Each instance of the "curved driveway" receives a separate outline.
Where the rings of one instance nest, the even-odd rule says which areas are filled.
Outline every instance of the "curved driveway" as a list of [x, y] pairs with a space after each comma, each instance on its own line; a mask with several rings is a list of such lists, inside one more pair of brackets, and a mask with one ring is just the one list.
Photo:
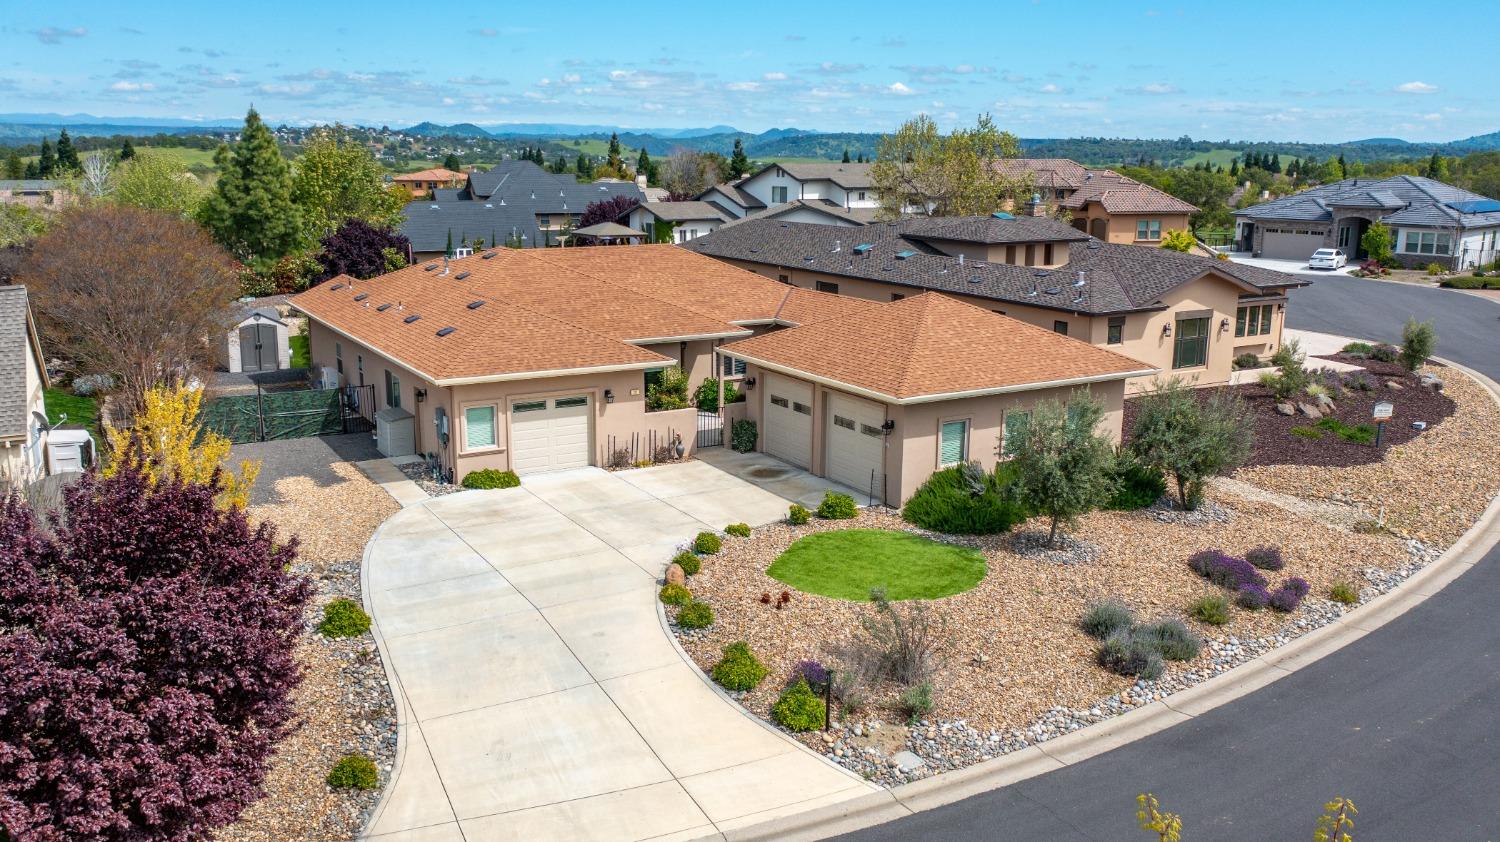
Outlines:
[[[1309, 838], [1322, 803], [1337, 794], [1352, 798], [1360, 808], [1358, 840], [1491, 840], [1500, 838], [1500, 625], [1495, 606], [1500, 590], [1500, 548], [1494, 548], [1469, 572], [1406, 614], [1314, 664], [1223, 707], [1103, 755], [1002, 789], [850, 835], [856, 840], [1116, 840], [1137, 838], [1134, 796], [1152, 790], [1167, 809], [1183, 815], [1186, 838], [1222, 842]], [[1288, 325], [1298, 329], [1399, 341], [1401, 325], [1408, 316], [1435, 320], [1440, 354], [1500, 380], [1500, 303], [1463, 293], [1315, 274], [1315, 286], [1293, 292]]]

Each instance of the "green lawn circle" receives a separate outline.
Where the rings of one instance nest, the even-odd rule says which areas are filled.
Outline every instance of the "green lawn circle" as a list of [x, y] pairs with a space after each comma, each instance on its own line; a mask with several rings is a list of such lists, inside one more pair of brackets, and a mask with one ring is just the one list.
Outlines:
[[871, 588], [884, 588], [889, 600], [934, 599], [961, 593], [975, 587], [987, 573], [985, 558], [978, 550], [941, 543], [905, 532], [874, 529], [850, 529], [814, 533], [796, 541], [772, 563], [767, 572], [772, 577], [802, 592], [855, 601], [868, 601]]

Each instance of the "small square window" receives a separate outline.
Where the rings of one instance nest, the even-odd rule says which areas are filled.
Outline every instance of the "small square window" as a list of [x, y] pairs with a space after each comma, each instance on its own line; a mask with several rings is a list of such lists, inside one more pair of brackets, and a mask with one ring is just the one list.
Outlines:
[[839, 290], [839, 285], [833, 282], [817, 281], [815, 285], [816, 290], [822, 292], [834, 294], [838, 294]]
[[1065, 336], [1067, 336], [1069, 328], [1068, 322], [1063, 320], [1054, 320], [1053, 331], [1058, 334]]
[[1125, 323], [1125, 317], [1113, 317], [1109, 319], [1107, 330], [1107, 344], [1122, 344], [1123, 340], [1123, 330]]

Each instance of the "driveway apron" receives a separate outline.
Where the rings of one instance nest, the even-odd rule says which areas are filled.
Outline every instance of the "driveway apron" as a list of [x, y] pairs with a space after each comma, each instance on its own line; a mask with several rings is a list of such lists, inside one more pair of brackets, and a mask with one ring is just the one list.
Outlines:
[[[458, 493], [406, 508], [386, 522], [365, 553], [367, 598], [399, 702], [403, 753], [392, 783], [367, 829], [367, 838], [403, 842], [496, 839], [691, 839], [867, 794], [877, 789], [747, 714], [713, 688], [681, 654], [658, 620], [656, 585], [672, 552], [699, 531], [720, 529], [730, 521], [765, 523], [784, 515], [789, 498], [698, 461], [616, 473], [591, 468], [527, 477], [521, 488]], [[802, 493], [825, 481], [802, 476]]]

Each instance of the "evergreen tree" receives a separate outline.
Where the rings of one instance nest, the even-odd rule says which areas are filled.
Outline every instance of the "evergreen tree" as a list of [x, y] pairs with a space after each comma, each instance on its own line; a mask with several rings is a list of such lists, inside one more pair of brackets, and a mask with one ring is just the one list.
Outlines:
[[593, 175], [593, 163], [581, 152], [577, 159], [576, 163], [579, 180], [591, 180]]
[[25, 175], [25, 165], [17, 151], [12, 149], [7, 157], [5, 171], [7, 179], [23, 179]]
[[60, 170], [71, 173], [78, 173], [81, 169], [81, 163], [76, 150], [66, 129], [61, 129], [56, 149], [57, 159], [56, 167]]
[[134, 148], [129, 138], [125, 138], [119, 153], [119, 160], [122, 162], [127, 161], [135, 157], [136, 153]]
[[252, 108], [247, 115], [239, 142], [232, 148], [222, 144], [214, 156], [220, 174], [213, 191], [205, 201], [199, 214], [200, 220], [222, 244], [243, 261], [267, 265], [300, 247], [303, 229], [299, 208], [293, 203], [291, 167], [278, 149], [274, 136]]
[[1346, 163], [1344, 155], [1340, 153], [1337, 160], [1338, 167], [1337, 178], [1341, 180], [1348, 177], [1348, 167]]
[[[731, 179], [739, 179], [748, 173], [750, 169], [750, 162], [745, 152], [742, 140], [736, 137], [732, 154], [729, 163], [729, 174]], [[845, 155], [845, 161], [848, 161], [847, 149]]]
[[24, 178], [29, 179], [37, 179], [41, 178], [39, 166], [37, 161], [31, 161], [26, 163], [24, 173]]
[[846, 146], [843, 152], [842, 159], [842, 163], [850, 163], [851, 159], [849, 150]]
[[1240, 171], [1239, 162], [1239, 158], [1237, 157], [1232, 160], [1229, 173], [1232, 178], [1238, 178]]
[[452, 233], [450, 228], [447, 232], [445, 250], [445, 255], [450, 257], [454, 254], [454, 250]]
[[1273, 156], [1270, 167], [1270, 171], [1274, 174], [1280, 174], [1282, 171], [1282, 166], [1280, 161], [1279, 154]]
[[462, 162], [456, 154], [452, 153], [448, 153], [445, 157], [442, 166], [445, 169], [457, 172], [462, 171]]
[[651, 159], [646, 149], [641, 147], [637, 162], [637, 175], [642, 175], [646, 176], [648, 185], [654, 186], [659, 183], [659, 167], [657, 163]]
[[608, 152], [606, 160], [606, 167], [611, 170], [622, 171], [624, 170], [623, 160], [621, 156], [621, 147], [617, 133], [612, 133], [608, 148]]
[[567, 162], [564, 156], [560, 152], [550, 170], [555, 174], [562, 174], [566, 172], [567, 168]]
[[53, 146], [47, 138], [42, 139], [38, 162], [38, 177], [43, 178], [51, 178], [57, 167], [57, 160]]
[[1440, 181], [1447, 181], [1450, 177], [1448, 164], [1446, 159], [1438, 152], [1434, 151], [1428, 163], [1426, 175], [1429, 178]]

